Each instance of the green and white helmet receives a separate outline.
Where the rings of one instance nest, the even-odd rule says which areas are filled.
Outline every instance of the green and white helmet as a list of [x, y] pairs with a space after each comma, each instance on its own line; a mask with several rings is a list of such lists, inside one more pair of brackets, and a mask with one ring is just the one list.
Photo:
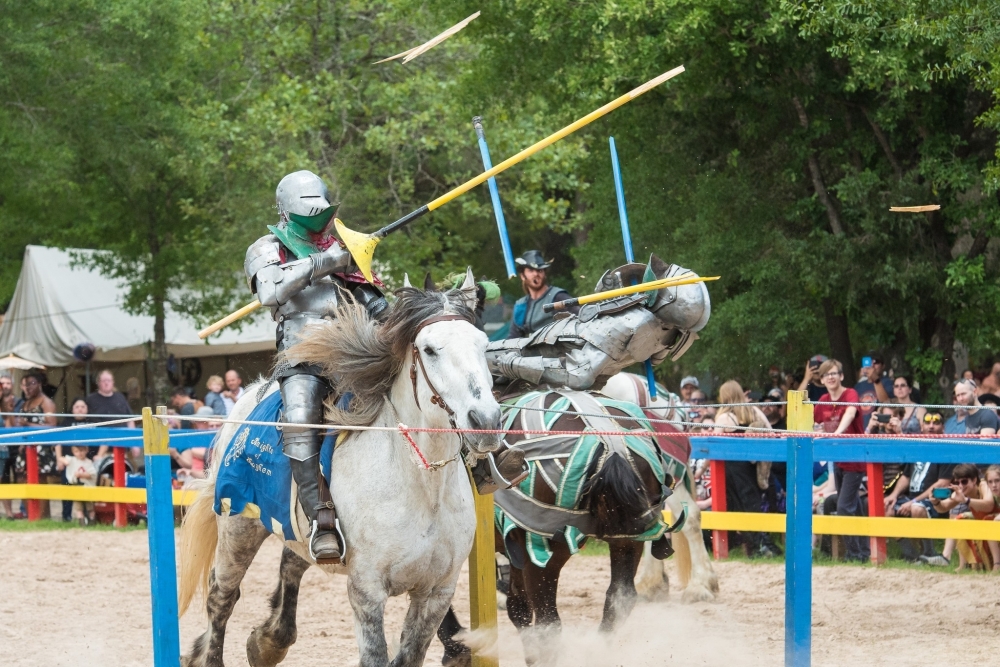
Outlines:
[[280, 218], [279, 225], [268, 227], [300, 259], [316, 250], [310, 235], [323, 232], [328, 226], [336, 210], [337, 205], [330, 202], [329, 190], [321, 178], [307, 169], [287, 174], [279, 183], [276, 190], [276, 202]]

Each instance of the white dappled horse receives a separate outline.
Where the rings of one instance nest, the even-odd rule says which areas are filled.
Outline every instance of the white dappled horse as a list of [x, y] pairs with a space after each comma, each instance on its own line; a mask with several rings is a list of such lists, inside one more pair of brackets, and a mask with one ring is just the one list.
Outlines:
[[[492, 380], [485, 361], [486, 336], [472, 324], [475, 293], [470, 271], [461, 290], [427, 292], [407, 287], [398, 292], [387, 322], [377, 326], [359, 305], [346, 305], [339, 310], [338, 319], [308, 331], [288, 354], [292, 360], [320, 365], [328, 377], [336, 377], [338, 391], [352, 391], [356, 408], [368, 424], [395, 430], [353, 432], [337, 446], [332, 459], [332, 494], [347, 542], [347, 565], [321, 565], [326, 572], [346, 574], [348, 596], [353, 612], [362, 667], [422, 666], [428, 646], [450, 604], [462, 565], [470, 553], [476, 523], [472, 489], [461, 455], [461, 441], [455, 433], [410, 433], [426, 461], [449, 462], [432, 471], [416, 465], [407, 437], [394, 427], [401, 423], [411, 427], [488, 429], [500, 426], [500, 409], [491, 392]], [[258, 549], [271, 534], [258, 519], [237, 515], [220, 517], [213, 514], [214, 475], [238, 426], [229, 423], [220, 433], [214, 453], [214, 470], [184, 522], [181, 553], [181, 608], [185, 610], [198, 588], [207, 588], [209, 627], [183, 662], [192, 667], [221, 667], [226, 623], [239, 596], [239, 586]], [[306, 569], [313, 564], [304, 541], [285, 541], [270, 618], [254, 630], [247, 642], [247, 657], [253, 667], [273, 666], [280, 662], [295, 639], [295, 612], [299, 583]], [[403, 626], [399, 650], [390, 663], [383, 622], [386, 600], [406, 592], [411, 602]], [[500, 447], [500, 435], [477, 434], [465, 439], [473, 453], [483, 455]], [[250, 389], [237, 404], [230, 418], [245, 420], [257, 404], [257, 391]], [[328, 418], [342, 424], [353, 418], [328, 407]], [[345, 663], [344, 657], [322, 656], [321, 663]], [[309, 535], [305, 520], [299, 509], [299, 534]], [[339, 613], [331, 599], [330, 613]], [[278, 391], [276, 382], [266, 392]]]

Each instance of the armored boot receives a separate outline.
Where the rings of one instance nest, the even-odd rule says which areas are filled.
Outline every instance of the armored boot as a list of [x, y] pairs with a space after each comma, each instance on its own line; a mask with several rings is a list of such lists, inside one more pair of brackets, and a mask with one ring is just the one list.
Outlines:
[[340, 530], [329, 489], [321, 475], [319, 461], [319, 454], [322, 443], [319, 432], [315, 429], [303, 428], [300, 424], [318, 424], [322, 416], [322, 402], [329, 388], [321, 378], [305, 374], [296, 374], [281, 380], [281, 390], [284, 403], [283, 426], [284, 453], [289, 458], [292, 475], [297, 485], [299, 502], [311, 527], [309, 541], [310, 554], [318, 564], [331, 564], [340, 563], [346, 554], [346, 543]]
[[524, 458], [524, 452], [516, 447], [510, 447], [504, 440], [500, 449], [477, 461], [472, 470], [473, 477], [480, 495], [490, 494], [499, 489], [509, 489], [522, 481], [528, 475], [529, 470]]

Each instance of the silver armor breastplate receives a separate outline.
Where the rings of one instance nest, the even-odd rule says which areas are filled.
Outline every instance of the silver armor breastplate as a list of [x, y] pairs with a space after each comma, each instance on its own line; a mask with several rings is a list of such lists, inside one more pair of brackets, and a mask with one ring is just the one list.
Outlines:
[[292, 344], [294, 338], [304, 326], [334, 318], [340, 291], [344, 288], [337, 278], [327, 277], [305, 288], [281, 306], [271, 308], [272, 317], [279, 323], [283, 338], [278, 344], [280, 350]]
[[[273, 318], [278, 324], [278, 349], [282, 350], [291, 345], [298, 333], [306, 326], [335, 316], [340, 290], [344, 289], [340, 280], [331, 275], [311, 280], [313, 268], [310, 258], [282, 265], [280, 243], [274, 235], [269, 234], [260, 238], [248, 248], [245, 263], [245, 273], [251, 290], [271, 312]], [[294, 288], [293, 293], [282, 304], [273, 300], [274, 286], [280, 282], [284, 289]]]

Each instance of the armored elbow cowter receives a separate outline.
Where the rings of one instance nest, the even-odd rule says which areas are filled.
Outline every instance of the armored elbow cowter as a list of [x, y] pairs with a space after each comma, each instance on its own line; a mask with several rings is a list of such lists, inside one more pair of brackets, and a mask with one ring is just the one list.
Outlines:
[[350, 254], [336, 242], [324, 251], [310, 255], [304, 259], [282, 264], [277, 239], [273, 236], [265, 236], [248, 249], [245, 266], [248, 283], [264, 307], [277, 308], [285, 304], [313, 283], [333, 274], [347, 271], [351, 264]]

